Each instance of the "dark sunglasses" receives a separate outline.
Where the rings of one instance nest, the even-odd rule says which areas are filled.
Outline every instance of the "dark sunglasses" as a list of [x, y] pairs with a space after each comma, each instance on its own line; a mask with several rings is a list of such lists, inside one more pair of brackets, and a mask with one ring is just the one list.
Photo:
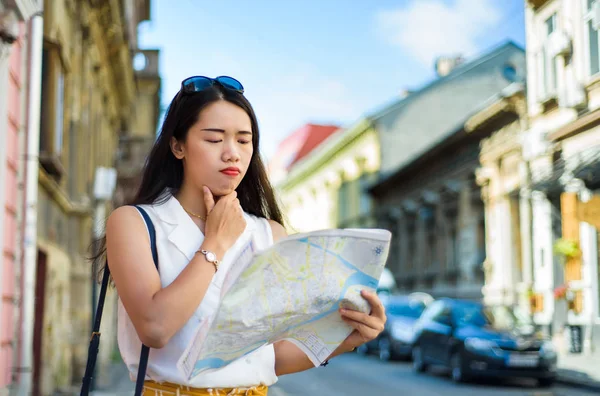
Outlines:
[[193, 93], [200, 92], [210, 87], [216, 83], [227, 89], [235, 91], [241, 94], [244, 94], [244, 89], [241, 83], [237, 80], [228, 76], [220, 76], [213, 79], [205, 76], [196, 76], [190, 77], [182, 81], [181, 91], [185, 93]]

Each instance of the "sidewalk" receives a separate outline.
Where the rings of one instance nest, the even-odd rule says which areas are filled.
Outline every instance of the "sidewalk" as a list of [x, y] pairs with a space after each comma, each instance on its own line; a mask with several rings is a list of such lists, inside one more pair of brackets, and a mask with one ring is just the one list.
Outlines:
[[128, 371], [124, 363], [120, 362], [112, 365], [108, 371], [106, 377], [109, 377], [102, 383], [98, 383], [96, 389], [90, 394], [94, 396], [129, 396], [134, 394], [135, 384], [130, 380]]
[[564, 353], [559, 355], [558, 360], [558, 376], [557, 381], [565, 384], [588, 388], [600, 392], [600, 352], [593, 355], [577, 354]]
[[[568, 385], [586, 388], [600, 393], [600, 352], [594, 355], [572, 354], [560, 354], [558, 360], [558, 373], [557, 382]], [[111, 366], [106, 379], [104, 384], [98, 384], [97, 389], [91, 394], [94, 396], [129, 396], [133, 395], [134, 387], [134, 383], [130, 380], [128, 372], [123, 363], [116, 363]], [[275, 396], [280, 394], [274, 389], [271, 393]]]

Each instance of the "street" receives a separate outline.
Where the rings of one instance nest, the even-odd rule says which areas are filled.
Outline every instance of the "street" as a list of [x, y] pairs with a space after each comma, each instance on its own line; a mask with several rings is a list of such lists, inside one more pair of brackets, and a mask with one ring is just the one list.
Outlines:
[[313, 395], [318, 396], [393, 395], [401, 393], [406, 396], [413, 395], [423, 396], [454, 395], [467, 396], [492, 395], [579, 396], [598, 394], [590, 391], [557, 384], [549, 389], [538, 388], [535, 382], [526, 380], [484, 382], [463, 384], [454, 384], [442, 369], [431, 368], [426, 374], [414, 374], [410, 362], [382, 362], [373, 356], [362, 356], [355, 354], [348, 354], [332, 360], [328, 366], [318, 368], [302, 373], [281, 377], [276, 385], [269, 390], [269, 396], [300, 396]]

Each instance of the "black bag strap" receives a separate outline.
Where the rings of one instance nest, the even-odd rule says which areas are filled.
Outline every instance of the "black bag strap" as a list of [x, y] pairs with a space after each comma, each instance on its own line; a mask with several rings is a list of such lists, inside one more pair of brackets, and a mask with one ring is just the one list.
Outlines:
[[[105, 299], [110, 273], [108, 263], [106, 263], [98, 302], [92, 334], [88, 351], [88, 359], [82, 385], [80, 396], [87, 396], [89, 393], [98, 352], [100, 339], [100, 326]], [[135, 396], [141, 396], [145, 378], [149, 354], [149, 347], [142, 345], [137, 377], [136, 381]], [[136, 205], [135, 207], [141, 214], [146, 224], [148, 230], [153, 260], [158, 271], [158, 255], [156, 243], [156, 234], [154, 226], [147, 212], [141, 207]]]

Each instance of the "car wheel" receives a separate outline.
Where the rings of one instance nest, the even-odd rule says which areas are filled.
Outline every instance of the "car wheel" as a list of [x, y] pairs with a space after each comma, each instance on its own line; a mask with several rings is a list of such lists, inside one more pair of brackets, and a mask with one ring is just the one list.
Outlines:
[[417, 372], [422, 372], [426, 371], [427, 367], [427, 366], [424, 362], [421, 346], [415, 345], [412, 350], [413, 369]]
[[555, 382], [555, 378], [541, 378], [539, 379], [538, 380], [538, 384], [540, 387], [547, 388], [551, 387], [554, 383]]
[[370, 352], [369, 351], [368, 347], [364, 344], [361, 345], [356, 348], [356, 350], [357, 354], [362, 355], [366, 355]]
[[451, 373], [451, 377], [453, 381], [458, 383], [466, 381], [466, 377], [464, 373], [463, 366], [463, 361], [460, 352], [456, 352], [451, 356], [450, 363]]
[[390, 340], [384, 337], [379, 340], [378, 345], [379, 355], [379, 359], [382, 361], [389, 361], [391, 358], [391, 345]]

